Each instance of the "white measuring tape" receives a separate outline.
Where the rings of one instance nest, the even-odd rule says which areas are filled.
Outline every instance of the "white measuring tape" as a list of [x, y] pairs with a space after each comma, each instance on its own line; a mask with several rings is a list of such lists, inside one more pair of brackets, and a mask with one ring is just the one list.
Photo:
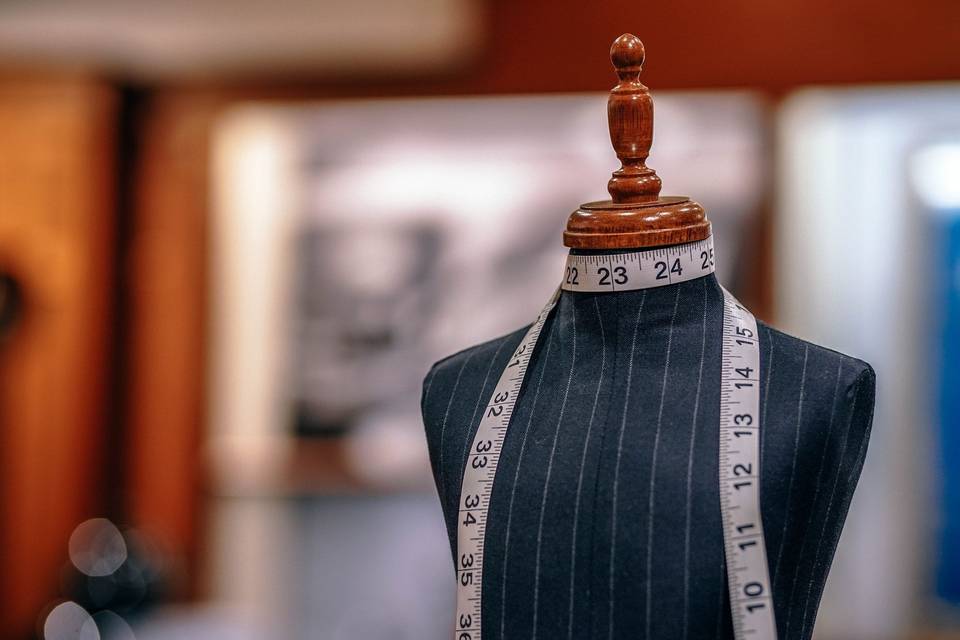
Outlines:
[[[669, 285], [706, 276], [715, 271], [712, 239], [660, 249], [600, 255], [568, 255], [563, 281], [524, 336], [499, 379], [480, 422], [466, 461], [459, 504], [457, 550], [457, 606], [454, 640], [482, 640], [482, 594], [485, 532], [490, 499], [506, 432], [535, 347], [546, 320], [559, 299], [561, 290], [595, 293], [636, 290]], [[724, 289], [719, 458], [719, 482], [726, 565], [734, 631], [736, 639], [775, 640], [776, 630], [759, 499], [759, 343], [755, 318]]]

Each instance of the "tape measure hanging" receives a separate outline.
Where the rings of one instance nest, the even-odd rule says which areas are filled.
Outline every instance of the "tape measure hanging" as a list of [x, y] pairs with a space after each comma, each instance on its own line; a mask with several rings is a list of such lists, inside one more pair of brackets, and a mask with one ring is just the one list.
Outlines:
[[[660, 287], [700, 278], [715, 272], [712, 236], [703, 241], [653, 250], [597, 255], [570, 255], [567, 259], [563, 282], [531, 325], [500, 377], [483, 414], [466, 461], [459, 505], [456, 567], [457, 577], [457, 605], [454, 640], [481, 640], [485, 534], [490, 501], [503, 443], [527, 369], [545, 322], [558, 301], [561, 291], [602, 293]], [[719, 484], [725, 555], [734, 632], [737, 640], [776, 640], [772, 595], [759, 505], [759, 344], [755, 317], [724, 289], [724, 310], [720, 409]]]
[[719, 465], [720, 497], [728, 587], [735, 638], [776, 639], [772, 594], [760, 509], [760, 485], [759, 338], [755, 317], [723, 288], [724, 312], [721, 378]]

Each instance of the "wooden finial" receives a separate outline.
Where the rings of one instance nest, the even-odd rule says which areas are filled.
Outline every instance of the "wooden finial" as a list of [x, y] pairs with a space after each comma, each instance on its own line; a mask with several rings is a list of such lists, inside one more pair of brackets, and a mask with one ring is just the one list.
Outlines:
[[608, 190], [614, 203], [634, 203], [654, 200], [660, 195], [661, 181], [654, 170], [647, 167], [645, 163], [652, 143], [653, 127], [653, 103], [647, 88], [639, 79], [645, 57], [645, 51], [641, 40], [632, 34], [624, 34], [615, 40], [609, 53], [620, 82], [612, 90], [608, 100], [608, 126], [612, 144], [621, 164], [608, 183]]
[[622, 166], [613, 173], [608, 185], [611, 200], [584, 204], [570, 216], [564, 236], [565, 245], [572, 248], [597, 249], [624, 249], [677, 244], [702, 240], [710, 235], [710, 225], [701, 206], [685, 197], [660, 197], [661, 181], [654, 170], [646, 166], [653, 135], [653, 102], [647, 88], [638, 80], [646, 56], [641, 40], [632, 34], [625, 34], [614, 40], [610, 54], [619, 82], [611, 91], [608, 101], [608, 124], [612, 145]]

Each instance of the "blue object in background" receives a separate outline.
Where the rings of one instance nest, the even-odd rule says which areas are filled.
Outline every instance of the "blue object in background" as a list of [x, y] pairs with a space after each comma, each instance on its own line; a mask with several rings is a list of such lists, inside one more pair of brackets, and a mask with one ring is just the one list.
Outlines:
[[955, 126], [939, 132], [931, 142], [915, 151], [910, 163], [914, 193], [923, 205], [921, 213], [928, 222], [925, 229], [930, 232], [921, 247], [928, 249], [926, 268], [931, 286], [928, 310], [929, 326], [932, 337], [929, 341], [933, 388], [929, 398], [933, 400], [932, 417], [937, 428], [936, 449], [939, 455], [938, 532], [934, 573], [934, 593], [943, 602], [960, 608], [960, 178], [960, 130]]
[[937, 415], [939, 427], [941, 466], [941, 485], [940, 500], [941, 522], [938, 561], [936, 569], [936, 594], [951, 604], [960, 605], [960, 208], [936, 211], [933, 217], [938, 245], [936, 253], [938, 265], [933, 269], [935, 292], [934, 300], [936, 336], [939, 371], [937, 378]]

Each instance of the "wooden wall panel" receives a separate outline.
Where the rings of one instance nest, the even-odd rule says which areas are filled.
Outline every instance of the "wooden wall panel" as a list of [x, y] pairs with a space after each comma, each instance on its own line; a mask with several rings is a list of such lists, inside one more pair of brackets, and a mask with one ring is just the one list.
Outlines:
[[127, 401], [126, 512], [131, 523], [152, 537], [182, 570], [172, 577], [186, 580], [172, 585], [179, 596], [197, 592], [205, 482], [203, 431], [205, 413], [207, 273], [207, 146], [217, 102], [200, 96], [189, 99], [162, 96], [146, 104], [137, 119], [141, 124], [133, 177], [133, 211], [129, 252], [128, 397]]
[[5, 637], [25, 637], [45, 604], [59, 593], [59, 571], [66, 561], [68, 535], [81, 520], [100, 514], [108, 375], [110, 356], [108, 329], [114, 220], [113, 215], [114, 93], [98, 83], [72, 78], [49, 79], [2, 77], [0, 83], [0, 265], [20, 281], [25, 297], [24, 314], [13, 335], [0, 348], [0, 627]]
[[676, 88], [749, 87], [777, 94], [803, 84], [927, 81], [960, 78], [960, 4], [952, 0], [914, 0], [908, 3], [891, 0], [802, 0], [705, 2], [701, 0], [576, 2], [551, 0], [495, 1], [489, 2], [491, 21], [488, 56], [482, 62], [474, 82], [479, 90], [534, 91], [587, 90], [607, 87], [609, 67], [606, 57], [612, 39], [627, 31], [638, 35], [645, 44], [648, 59], [642, 81], [653, 89]]

